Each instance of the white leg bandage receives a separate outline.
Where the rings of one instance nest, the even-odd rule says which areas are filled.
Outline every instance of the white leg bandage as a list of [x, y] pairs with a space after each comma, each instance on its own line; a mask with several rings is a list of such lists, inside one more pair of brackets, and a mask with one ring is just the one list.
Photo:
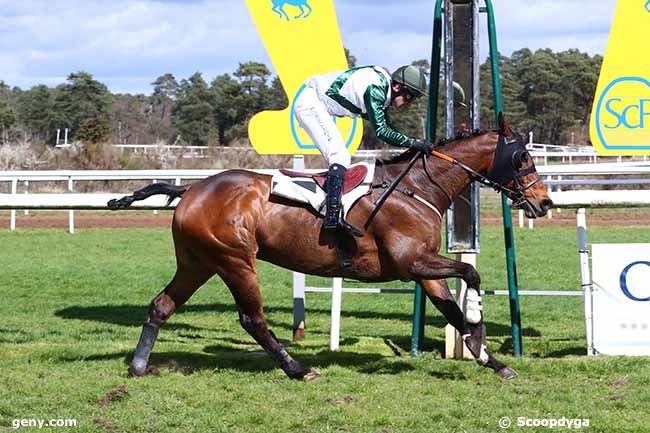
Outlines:
[[478, 324], [482, 319], [482, 304], [481, 297], [477, 289], [472, 288], [468, 288], [466, 296], [466, 322], [473, 324]]

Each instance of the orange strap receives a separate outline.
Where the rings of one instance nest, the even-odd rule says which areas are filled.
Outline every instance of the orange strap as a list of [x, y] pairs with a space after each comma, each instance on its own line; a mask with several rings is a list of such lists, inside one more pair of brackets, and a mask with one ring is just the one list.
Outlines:
[[454, 163], [455, 161], [452, 157], [436, 151], [435, 150], [431, 150], [431, 154], [437, 157], [447, 161], [451, 163]]

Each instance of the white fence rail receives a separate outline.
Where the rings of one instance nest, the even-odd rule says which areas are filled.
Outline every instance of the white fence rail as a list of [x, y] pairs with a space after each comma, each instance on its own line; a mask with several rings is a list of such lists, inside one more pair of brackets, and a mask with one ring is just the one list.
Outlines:
[[[554, 145], [531, 142], [527, 143], [527, 148], [538, 164], [548, 165], [549, 162], [561, 161], [571, 163], [575, 160], [597, 163], [599, 161], [615, 161], [622, 162], [622, 157], [614, 156], [601, 156], [591, 146], [569, 145]], [[180, 153], [183, 158], [206, 158], [210, 152], [219, 153], [231, 152], [254, 151], [253, 147], [247, 146], [217, 147], [150, 144], [116, 144], [112, 146], [123, 152], [128, 151], [146, 154], [167, 151]], [[404, 149], [393, 148], [389, 149], [358, 150], [353, 156], [357, 158], [373, 158], [379, 156], [400, 153]], [[649, 161], [647, 156], [637, 157], [645, 161]], [[58, 145], [62, 148], [71, 147], [70, 145]]]
[[[0, 194], [0, 209], [11, 209], [10, 229], [14, 229], [16, 225], [16, 209], [70, 209], [70, 232], [74, 231], [74, 209], [106, 209], [106, 202], [111, 198], [115, 198], [131, 191], [108, 194], [80, 194], [74, 193], [77, 182], [96, 181], [135, 181], [139, 180], [172, 182], [178, 185], [185, 181], [195, 181], [218, 173], [224, 170], [120, 170], [98, 171], [61, 170], [51, 171], [0, 171], [0, 182], [10, 182], [10, 194]], [[628, 176], [633, 175], [650, 175], [650, 163], [638, 162], [614, 164], [589, 164], [542, 166], [538, 167], [538, 172], [550, 180], [555, 176], [559, 179], [573, 176], [602, 175]], [[586, 192], [554, 191], [551, 198], [563, 207], [570, 207], [569, 203], [578, 203], [584, 206], [595, 206], [605, 202], [612, 203], [616, 206], [644, 206], [638, 200], [640, 195], [642, 200], [650, 194], [650, 190], [643, 191], [602, 191], [606, 196], [594, 197]], [[57, 194], [29, 194], [29, 182], [66, 182], [67, 193]], [[149, 200], [135, 203], [134, 209], [158, 209], [162, 207], [160, 197], [153, 197]], [[276, 170], [266, 169], [252, 170], [262, 174], [274, 174]], [[23, 186], [19, 192], [19, 184]], [[299, 156], [296, 160], [303, 161]]]

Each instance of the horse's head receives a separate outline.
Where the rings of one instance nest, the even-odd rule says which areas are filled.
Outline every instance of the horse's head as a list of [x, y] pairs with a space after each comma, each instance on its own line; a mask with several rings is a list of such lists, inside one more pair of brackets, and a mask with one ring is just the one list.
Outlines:
[[522, 208], [528, 218], [534, 218], [544, 216], [553, 204], [549, 197], [547, 189], [538, 175], [532, 156], [528, 153], [521, 135], [511, 130], [501, 114], [499, 118], [499, 131], [498, 142], [494, 158], [488, 172], [488, 179], [505, 187], [504, 193], [513, 201], [513, 207]]

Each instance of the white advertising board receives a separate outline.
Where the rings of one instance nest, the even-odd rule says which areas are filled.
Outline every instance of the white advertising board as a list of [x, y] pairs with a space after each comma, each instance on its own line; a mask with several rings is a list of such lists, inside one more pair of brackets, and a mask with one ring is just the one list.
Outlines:
[[593, 345], [596, 354], [621, 355], [650, 355], [650, 244], [592, 244], [592, 302], [593, 314], [591, 323], [587, 323], [587, 327], [593, 326]]

